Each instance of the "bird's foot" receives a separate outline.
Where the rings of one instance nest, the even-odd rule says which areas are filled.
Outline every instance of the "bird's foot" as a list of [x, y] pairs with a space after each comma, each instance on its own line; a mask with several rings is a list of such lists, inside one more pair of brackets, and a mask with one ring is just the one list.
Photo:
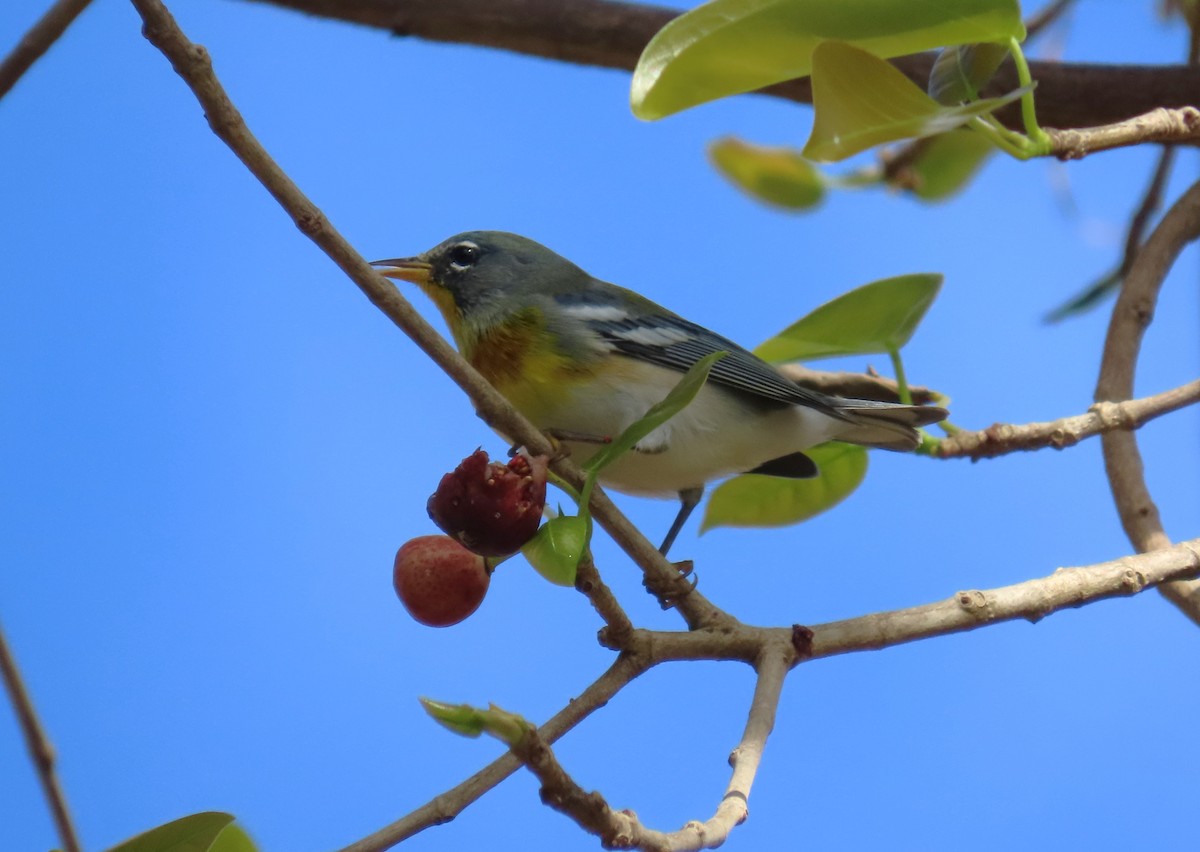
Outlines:
[[662, 609], [666, 610], [674, 607], [678, 601], [690, 594], [695, 588], [697, 584], [697, 577], [692, 573], [693, 567], [693, 560], [684, 560], [679, 562], [671, 563], [678, 573], [668, 578], [664, 579], [648, 576], [644, 577], [643, 584], [648, 591], [657, 598]]

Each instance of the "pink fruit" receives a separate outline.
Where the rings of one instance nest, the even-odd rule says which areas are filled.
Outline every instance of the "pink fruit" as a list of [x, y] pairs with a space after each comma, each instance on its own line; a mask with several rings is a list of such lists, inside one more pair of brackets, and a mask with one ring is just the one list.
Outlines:
[[540, 523], [546, 495], [547, 460], [543, 457], [527, 458], [518, 454], [507, 465], [490, 461], [486, 452], [480, 449], [463, 460], [454, 471], [445, 475], [426, 505], [429, 516], [441, 529], [468, 549], [483, 556], [498, 557], [513, 554], [533, 536]]
[[395, 557], [393, 577], [394, 588], [401, 602], [416, 621], [429, 626], [442, 627], [458, 623], [473, 613], [480, 605], [488, 589], [491, 572], [484, 558], [467, 550], [460, 544], [447, 536], [431, 535], [414, 538], [401, 546]]

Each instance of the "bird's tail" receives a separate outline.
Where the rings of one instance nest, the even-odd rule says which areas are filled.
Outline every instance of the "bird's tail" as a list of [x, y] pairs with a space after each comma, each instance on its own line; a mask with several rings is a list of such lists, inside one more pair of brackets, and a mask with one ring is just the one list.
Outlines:
[[919, 444], [921, 439], [916, 429], [944, 420], [949, 413], [945, 408], [853, 399], [837, 399], [835, 406], [839, 415], [847, 422], [847, 427], [836, 436], [838, 440], [869, 447], [899, 451], [913, 451]]

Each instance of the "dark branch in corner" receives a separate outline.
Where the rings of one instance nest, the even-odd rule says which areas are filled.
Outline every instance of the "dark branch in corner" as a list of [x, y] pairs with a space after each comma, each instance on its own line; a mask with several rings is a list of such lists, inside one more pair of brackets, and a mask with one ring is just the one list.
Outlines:
[[[598, 0], [434, 0], [256, 0], [311, 14], [380, 28], [399, 35], [439, 42], [469, 44], [572, 63], [632, 71], [645, 44], [679, 11], [656, 6]], [[1185, 65], [1131, 66], [1033, 61], [1030, 68], [1037, 85], [1037, 108], [1040, 122], [1046, 127], [1073, 128], [1112, 124], [1160, 107], [1173, 108], [1200, 104], [1200, 71]], [[931, 53], [895, 59], [895, 64], [924, 89], [934, 57]], [[811, 89], [806, 79], [779, 84], [763, 90], [765, 94], [802, 103], [811, 103]], [[985, 94], [990, 95], [1010, 91], [1018, 86], [1012, 64], [1007, 62]], [[1022, 127], [1016, 106], [1000, 116], [1015, 129]]]

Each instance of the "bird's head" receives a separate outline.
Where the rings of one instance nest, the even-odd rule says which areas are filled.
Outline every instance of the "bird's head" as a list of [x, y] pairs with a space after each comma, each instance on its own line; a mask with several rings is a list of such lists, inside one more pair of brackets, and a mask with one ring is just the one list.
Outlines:
[[427, 251], [413, 257], [382, 260], [371, 262], [385, 276], [415, 283], [434, 300], [452, 328], [466, 318], [520, 310], [540, 296], [549, 295], [576, 287], [589, 278], [583, 270], [539, 243], [515, 234], [497, 231], [470, 231], [453, 236]]

